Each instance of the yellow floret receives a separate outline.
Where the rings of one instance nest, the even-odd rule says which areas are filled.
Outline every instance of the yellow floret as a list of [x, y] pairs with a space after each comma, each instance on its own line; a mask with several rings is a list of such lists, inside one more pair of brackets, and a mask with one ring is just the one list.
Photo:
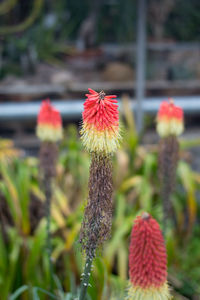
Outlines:
[[162, 137], [166, 137], [170, 135], [173, 135], [178, 136], [182, 134], [184, 130], [184, 127], [183, 122], [180, 121], [175, 119], [171, 119], [173, 120], [161, 120], [157, 122], [157, 131], [161, 138]]
[[63, 134], [62, 129], [62, 127], [57, 127], [50, 125], [49, 125], [42, 124], [37, 126], [36, 133], [38, 137], [41, 141], [45, 141], [56, 142], [62, 139]]
[[90, 125], [83, 124], [82, 128], [80, 132], [81, 133], [81, 137], [84, 147], [90, 152], [95, 152], [100, 153], [104, 152], [106, 154], [111, 154], [115, 152], [119, 147], [120, 142], [121, 138], [118, 127], [114, 126], [111, 128], [99, 131], [92, 124]]
[[162, 285], [164, 286], [158, 287], [160, 288], [154, 287], [144, 289], [138, 286], [135, 287], [134, 288], [130, 282], [128, 289], [128, 294], [126, 300], [168, 300], [172, 299], [172, 296], [170, 295], [169, 288], [167, 282]]

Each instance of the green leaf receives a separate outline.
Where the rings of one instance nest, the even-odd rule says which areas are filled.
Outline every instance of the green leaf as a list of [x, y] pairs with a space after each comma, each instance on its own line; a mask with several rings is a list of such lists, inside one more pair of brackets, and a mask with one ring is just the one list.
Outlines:
[[14, 300], [18, 298], [23, 292], [29, 289], [30, 288], [26, 285], [23, 285], [23, 286], [17, 289], [9, 298], [9, 300]]

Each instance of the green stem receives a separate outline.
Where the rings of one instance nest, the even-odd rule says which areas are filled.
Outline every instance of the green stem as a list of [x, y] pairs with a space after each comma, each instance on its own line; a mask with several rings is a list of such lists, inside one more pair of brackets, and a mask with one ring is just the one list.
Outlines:
[[87, 290], [89, 284], [89, 280], [91, 272], [92, 260], [92, 258], [87, 257], [86, 261], [83, 275], [82, 280], [80, 293], [79, 300], [84, 300], [86, 296]]

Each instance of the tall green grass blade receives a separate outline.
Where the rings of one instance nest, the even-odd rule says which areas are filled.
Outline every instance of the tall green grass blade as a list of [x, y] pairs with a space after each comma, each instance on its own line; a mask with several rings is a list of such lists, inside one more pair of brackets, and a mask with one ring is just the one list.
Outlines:
[[23, 286], [17, 289], [9, 298], [9, 300], [15, 300], [25, 291], [29, 289], [30, 288], [26, 285], [23, 285]]

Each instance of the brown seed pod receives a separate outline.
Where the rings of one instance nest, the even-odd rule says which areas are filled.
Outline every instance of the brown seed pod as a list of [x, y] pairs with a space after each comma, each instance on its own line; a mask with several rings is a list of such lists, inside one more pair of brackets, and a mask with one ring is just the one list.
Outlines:
[[89, 190], [88, 201], [86, 207], [80, 235], [80, 242], [88, 257], [93, 258], [95, 254], [97, 247], [101, 246], [104, 241], [109, 237], [112, 221], [112, 194], [113, 190], [112, 179], [112, 164], [110, 156], [103, 156], [93, 153], [92, 156], [92, 160], [90, 168], [89, 186]]
[[41, 172], [43, 177], [54, 177], [56, 174], [56, 165], [58, 153], [58, 148], [55, 142], [43, 142], [41, 145], [40, 149], [39, 158], [40, 163], [39, 168]]
[[171, 135], [167, 137], [160, 140], [159, 147], [159, 176], [161, 184], [161, 197], [163, 202], [164, 218], [164, 224], [166, 223], [167, 219], [172, 217], [173, 213], [171, 198], [171, 196], [175, 189], [176, 179], [176, 172], [179, 155], [179, 144], [176, 136]]

